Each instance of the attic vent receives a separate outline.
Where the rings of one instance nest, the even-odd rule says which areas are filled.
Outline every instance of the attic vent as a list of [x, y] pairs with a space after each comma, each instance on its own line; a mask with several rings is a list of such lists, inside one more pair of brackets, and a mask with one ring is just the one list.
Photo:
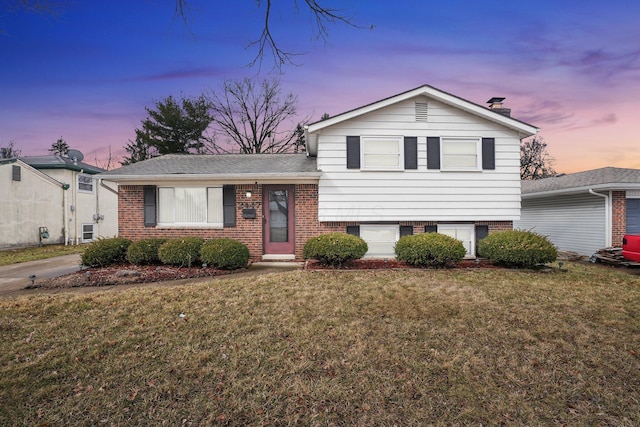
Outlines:
[[416, 122], [427, 122], [428, 120], [428, 103], [426, 102], [416, 102], [415, 105], [415, 118]]
[[17, 165], [12, 165], [12, 180], [15, 181], [21, 181], [21, 167]]

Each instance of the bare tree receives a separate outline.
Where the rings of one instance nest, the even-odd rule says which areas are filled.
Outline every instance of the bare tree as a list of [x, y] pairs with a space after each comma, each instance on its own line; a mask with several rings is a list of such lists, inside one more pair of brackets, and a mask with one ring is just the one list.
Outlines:
[[21, 157], [20, 156], [22, 155], [22, 150], [16, 148], [16, 144], [14, 140], [12, 140], [4, 147], [0, 147], [0, 151], [2, 152], [2, 156], [0, 156], [0, 158], [7, 158], [5, 159]]
[[522, 180], [532, 180], [545, 178], [555, 176], [556, 172], [553, 168], [553, 164], [555, 160], [547, 151], [547, 143], [540, 137], [533, 138], [522, 142], [520, 146], [520, 174]]
[[106, 170], [110, 170], [113, 166], [115, 162], [114, 163], [114, 159], [111, 148], [111, 144], [108, 147], [108, 157], [104, 160], [99, 160], [97, 156], [97, 150], [95, 155], [94, 156], [94, 164], [98, 167]]
[[[264, 23], [259, 38], [248, 44], [248, 48], [257, 48], [257, 53], [249, 65], [261, 64], [266, 53], [271, 53], [276, 67], [288, 64], [294, 64], [294, 58], [301, 54], [283, 47], [281, 41], [275, 39], [272, 30], [274, 26], [272, 10], [275, 0], [256, 0], [257, 8], [261, 10], [264, 5]], [[304, 0], [299, 4], [298, 0], [293, 0], [292, 5], [298, 15], [308, 14], [311, 22], [312, 34], [316, 39], [327, 40], [329, 33], [329, 26], [341, 24], [356, 28], [365, 28], [354, 23], [354, 18], [344, 10], [325, 6], [325, 0]], [[54, 16], [59, 14], [69, 6], [74, 4], [69, 0], [5, 0], [0, 7], [0, 11], [36, 13]], [[174, 20], [180, 19], [187, 28], [189, 26], [190, 0], [175, 0], [174, 11]], [[373, 29], [374, 24], [366, 28]]]
[[[218, 153], [225, 153], [237, 151], [248, 154], [267, 153], [280, 153], [293, 151], [298, 135], [294, 129], [285, 129], [285, 122], [296, 114], [297, 97], [290, 93], [281, 98], [280, 81], [265, 79], [258, 83], [246, 78], [239, 81], [228, 80], [223, 83], [218, 93], [211, 91], [210, 102], [212, 112], [215, 138], [210, 141], [211, 151]], [[225, 138], [223, 142], [219, 143], [220, 137]], [[296, 127], [292, 122], [291, 126]]]

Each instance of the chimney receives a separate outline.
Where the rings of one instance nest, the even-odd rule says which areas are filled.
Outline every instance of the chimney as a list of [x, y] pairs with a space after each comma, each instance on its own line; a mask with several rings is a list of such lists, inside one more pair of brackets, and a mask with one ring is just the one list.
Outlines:
[[503, 108], [503, 102], [505, 98], [503, 97], [494, 97], [487, 101], [489, 105], [489, 109], [499, 114], [503, 115], [507, 117], [510, 117], [511, 113], [511, 109], [509, 108]]

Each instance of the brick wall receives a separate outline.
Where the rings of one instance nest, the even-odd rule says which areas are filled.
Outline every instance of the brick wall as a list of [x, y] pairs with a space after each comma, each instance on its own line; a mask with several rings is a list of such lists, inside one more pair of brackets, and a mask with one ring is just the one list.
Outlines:
[[[236, 239], [247, 245], [250, 251], [252, 261], [260, 261], [263, 254], [262, 233], [262, 186], [250, 184], [236, 185], [236, 226], [219, 229], [209, 229], [144, 227], [143, 208], [143, 186], [123, 185], [119, 187], [119, 236], [135, 240], [154, 237], [169, 238], [187, 236], [197, 236], [205, 238], [227, 237]], [[301, 261], [304, 244], [310, 238], [321, 234], [335, 231], [346, 232], [346, 226], [359, 224], [355, 222], [329, 222], [319, 223], [318, 218], [318, 186], [314, 184], [296, 184], [294, 188], [295, 198], [295, 250], [296, 260]], [[476, 225], [489, 225], [489, 232], [513, 228], [512, 221], [478, 221]], [[401, 222], [400, 225], [412, 225], [416, 234], [424, 232], [424, 226], [437, 224], [432, 221], [417, 221], [415, 222]], [[256, 219], [246, 219], [241, 216], [243, 208], [256, 209]], [[250, 189], [252, 197], [247, 199], [246, 194]]]
[[626, 191], [612, 191], [612, 245], [614, 247], [622, 247], [622, 239], [626, 232]]

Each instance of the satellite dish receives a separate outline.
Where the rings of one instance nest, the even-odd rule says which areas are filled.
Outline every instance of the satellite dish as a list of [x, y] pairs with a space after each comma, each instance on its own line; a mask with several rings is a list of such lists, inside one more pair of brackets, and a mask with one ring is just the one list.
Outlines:
[[69, 149], [67, 153], [67, 157], [73, 160], [78, 162], [82, 162], [84, 158], [84, 157], [83, 153], [78, 150], [73, 149]]

